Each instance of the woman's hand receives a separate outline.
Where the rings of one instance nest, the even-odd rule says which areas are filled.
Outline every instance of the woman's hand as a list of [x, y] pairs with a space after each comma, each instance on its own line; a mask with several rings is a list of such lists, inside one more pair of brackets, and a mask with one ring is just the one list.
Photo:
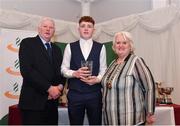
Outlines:
[[155, 116], [151, 114], [148, 114], [146, 117], [146, 124], [151, 125], [155, 122]]

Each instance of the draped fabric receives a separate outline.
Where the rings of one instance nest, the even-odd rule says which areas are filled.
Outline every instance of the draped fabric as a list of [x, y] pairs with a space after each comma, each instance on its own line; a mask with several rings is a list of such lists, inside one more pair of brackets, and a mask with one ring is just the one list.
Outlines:
[[[156, 81], [159, 82], [164, 82], [162, 86], [170, 86], [174, 87], [173, 96], [173, 102], [180, 103], [180, 95], [177, 94], [180, 89], [180, 29], [180, 9], [174, 6], [168, 6], [170, 7], [160, 8], [159, 9], [137, 14], [133, 14], [128, 16], [116, 18], [111, 20], [99, 23], [95, 25], [96, 30], [93, 38], [97, 41], [99, 41], [103, 43], [112, 41], [114, 33], [122, 30], [129, 31], [132, 35], [134, 39], [135, 49], [135, 53], [139, 56], [143, 57], [153, 74]], [[15, 11], [7, 10], [0, 10], [0, 25], [1, 29], [4, 28], [13, 29], [24, 30], [37, 31], [37, 25], [41, 17], [42, 16], [32, 15], [25, 13]], [[65, 42], [67, 43], [75, 41], [80, 37], [77, 30], [77, 26], [78, 26], [76, 22], [72, 22], [60, 20], [55, 20], [57, 28], [56, 33], [54, 40], [60, 42]]]
[[[174, 25], [177, 25], [177, 21], [179, 20], [180, 16], [179, 8], [178, 8], [174, 6], [170, 6], [168, 7], [162, 8], [142, 13], [129, 15], [130, 16], [116, 18], [111, 20], [96, 24], [96, 31], [94, 35], [94, 39], [101, 42], [105, 42], [112, 41], [112, 36], [113, 38], [114, 33], [123, 30], [129, 31], [133, 31], [136, 29], [143, 29], [147, 31], [156, 33], [160, 33], [164, 32], [170, 28]], [[39, 21], [42, 16], [34, 15], [29, 14], [16, 11], [8, 10], [0, 10], [0, 27], [3, 28], [16, 29], [27, 30], [31, 30], [36, 31], [37, 25]], [[71, 42], [76, 40], [80, 37], [79, 36], [77, 29], [78, 26], [76, 22], [73, 22], [61, 20], [55, 20], [57, 26], [56, 29], [56, 33], [55, 40], [59, 41], [67, 42]]]

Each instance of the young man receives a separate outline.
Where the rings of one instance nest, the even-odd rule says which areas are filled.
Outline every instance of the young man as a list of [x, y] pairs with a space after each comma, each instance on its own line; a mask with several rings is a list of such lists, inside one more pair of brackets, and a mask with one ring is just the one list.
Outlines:
[[59, 48], [55, 44], [50, 42], [51, 39], [54, 34], [55, 30], [55, 24], [53, 20], [49, 18], [43, 18], [40, 22], [38, 29], [38, 34], [36, 37], [28, 38], [23, 39], [20, 45], [19, 55], [20, 67], [21, 74], [23, 78], [23, 82], [19, 102], [19, 107], [21, 111], [22, 117], [22, 121], [23, 125], [58, 125], [58, 99], [62, 91], [65, 80], [61, 75], [61, 71], [60, 71], [62, 60], [62, 54]]
[[[77, 41], [72, 43], [68, 44], [65, 49], [64, 54], [61, 70], [64, 76], [68, 78], [68, 88], [69, 90], [67, 95], [68, 101], [68, 110], [70, 122], [71, 125], [82, 125], [84, 120], [85, 112], [87, 113], [88, 120], [90, 125], [101, 125], [102, 109], [102, 101], [101, 86], [100, 82], [103, 75], [107, 67], [106, 62], [106, 53], [105, 46], [93, 40], [92, 41], [92, 36], [95, 29], [94, 28], [95, 22], [93, 18], [89, 16], [84, 16], [80, 18], [79, 23], [79, 28], [78, 28], [80, 36], [80, 40]], [[92, 73], [90, 77], [90, 72], [87, 67], [81, 67], [81, 62], [83, 61], [91, 61], [93, 62]]]

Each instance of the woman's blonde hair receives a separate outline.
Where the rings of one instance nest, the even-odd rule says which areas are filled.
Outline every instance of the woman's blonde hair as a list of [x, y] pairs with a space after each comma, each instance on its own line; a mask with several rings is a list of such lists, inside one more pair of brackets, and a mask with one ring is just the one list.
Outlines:
[[116, 42], [116, 38], [118, 35], [122, 35], [125, 41], [129, 42], [131, 47], [131, 53], [134, 53], [134, 49], [135, 51], [133, 41], [131, 33], [123, 31], [122, 31], [120, 32], [115, 33], [115, 34], [113, 38], [113, 42], [112, 47], [113, 51], [115, 51], [114, 47]]

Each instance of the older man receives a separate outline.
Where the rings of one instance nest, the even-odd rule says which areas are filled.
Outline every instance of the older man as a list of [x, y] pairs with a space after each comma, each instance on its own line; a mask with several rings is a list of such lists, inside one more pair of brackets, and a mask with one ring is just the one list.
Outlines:
[[38, 34], [36, 37], [28, 38], [23, 39], [20, 45], [19, 56], [20, 66], [20, 70], [23, 78], [23, 82], [19, 102], [19, 107], [21, 111], [22, 115], [22, 123], [25, 124], [42, 124], [40, 125], [46, 124], [53, 125], [51, 124], [58, 125], [58, 99], [62, 91], [65, 80], [60, 74], [60, 70], [62, 59], [62, 54], [59, 48], [54, 44], [50, 41], [54, 34], [55, 30], [55, 24], [53, 20], [49, 18], [43, 18], [40, 22], [38, 26]]

